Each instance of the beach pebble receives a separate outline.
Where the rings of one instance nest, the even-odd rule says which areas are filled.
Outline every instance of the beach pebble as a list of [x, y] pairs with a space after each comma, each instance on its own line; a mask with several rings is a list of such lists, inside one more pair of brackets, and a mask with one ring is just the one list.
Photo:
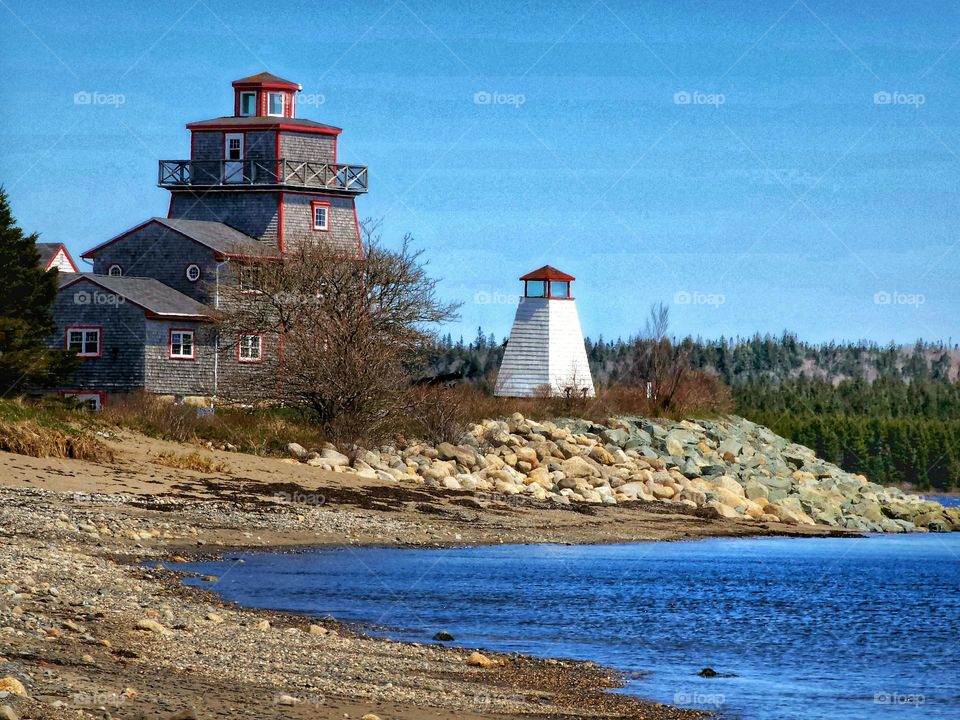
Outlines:
[[485, 669], [494, 667], [498, 665], [496, 661], [478, 652], [473, 652], [466, 660], [467, 665], [476, 667], [485, 668]]
[[28, 695], [24, 686], [18, 679], [11, 676], [6, 676], [0, 680], [0, 691], [4, 691], [14, 695], [25, 697]]
[[136, 626], [139, 629], [165, 635], [170, 634], [170, 631], [157, 621], [149, 618], [137, 621]]
[[2, 705], [4, 706], [0, 706], [0, 720], [19, 720], [18, 716], [11, 706], [7, 705]]

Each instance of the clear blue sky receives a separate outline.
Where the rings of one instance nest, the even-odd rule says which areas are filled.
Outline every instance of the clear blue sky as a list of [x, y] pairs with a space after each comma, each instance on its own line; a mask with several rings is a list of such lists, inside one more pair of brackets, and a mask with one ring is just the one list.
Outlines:
[[[449, 330], [472, 337], [478, 324], [502, 337], [510, 328], [518, 275], [548, 262], [573, 274], [584, 331], [592, 337], [632, 334], [652, 301], [671, 304], [674, 333], [712, 337], [792, 330], [807, 339], [960, 339], [960, 71], [960, 5], [941, 2], [712, 2], [597, 0], [571, 2], [378, 0], [341, 3], [174, 0], [157, 3], [0, 0], [0, 54], [5, 100], [0, 129], [0, 172], [21, 225], [50, 242], [63, 242], [76, 254], [167, 208], [168, 193], [156, 187], [157, 159], [185, 158], [190, 150], [184, 123], [232, 113], [231, 80], [265, 70], [301, 83], [311, 103], [300, 101], [298, 115], [342, 127], [340, 160], [371, 166], [371, 191], [359, 200], [360, 215], [382, 218], [388, 243], [410, 231], [429, 259], [446, 298], [463, 300], [462, 321]], [[75, 92], [121, 94], [124, 103], [77, 105]]]

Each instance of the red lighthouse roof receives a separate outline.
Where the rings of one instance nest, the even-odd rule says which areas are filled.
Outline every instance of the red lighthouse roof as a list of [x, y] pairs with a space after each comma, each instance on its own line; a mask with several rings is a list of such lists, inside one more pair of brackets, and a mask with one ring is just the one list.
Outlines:
[[233, 81], [232, 85], [236, 88], [241, 87], [257, 86], [300, 90], [301, 86], [297, 83], [289, 81], [267, 72], [263, 72], [246, 77]]
[[574, 281], [575, 277], [559, 270], [549, 265], [544, 266], [518, 278], [522, 281]]

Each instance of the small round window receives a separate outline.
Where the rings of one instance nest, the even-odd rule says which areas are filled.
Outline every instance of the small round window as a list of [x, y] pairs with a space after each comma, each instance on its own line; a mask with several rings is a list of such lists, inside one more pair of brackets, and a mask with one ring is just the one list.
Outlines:
[[201, 276], [201, 270], [198, 264], [189, 264], [186, 269], [186, 277], [188, 281], [192, 282], [196, 282]]
[[114, 264], [109, 267], [108, 271], [108, 275], [112, 277], [118, 277], [122, 276], [123, 272], [122, 268], [119, 264]]

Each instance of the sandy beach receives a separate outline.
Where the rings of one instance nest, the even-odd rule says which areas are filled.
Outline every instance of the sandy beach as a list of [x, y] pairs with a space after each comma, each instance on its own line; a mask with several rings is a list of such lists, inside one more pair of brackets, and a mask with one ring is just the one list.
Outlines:
[[822, 529], [708, 519], [650, 502], [615, 506], [547, 506], [531, 501], [476, 499], [472, 493], [409, 487], [321, 470], [287, 460], [200, 450], [225, 470], [214, 475], [170, 468], [155, 462], [162, 452], [185, 451], [185, 447], [125, 432], [107, 439], [117, 458], [111, 465], [0, 453], [0, 635], [0, 677], [18, 678], [29, 697], [7, 696], [20, 717], [205, 718], [360, 718], [372, 712], [381, 718], [565, 717], [688, 718], [699, 714], [603, 692], [620, 684], [616, 673], [590, 664], [483, 653], [490, 668], [467, 663], [474, 648], [394, 642], [361, 636], [332, 620], [240, 609], [223, 604], [216, 596], [216, 578], [209, 578], [204, 591], [182, 586], [177, 560], [216, 556], [233, 549], [280, 548], [344, 544], [422, 546], [544, 542], [595, 543], [691, 539], [719, 536], [829, 534]]

